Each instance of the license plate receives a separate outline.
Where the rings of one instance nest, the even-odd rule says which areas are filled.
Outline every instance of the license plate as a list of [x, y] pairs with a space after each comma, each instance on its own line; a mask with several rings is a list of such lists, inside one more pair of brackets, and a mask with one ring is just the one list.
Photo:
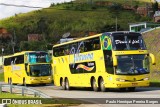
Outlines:
[[43, 83], [43, 81], [39, 81], [42, 83]]
[[137, 86], [139, 84], [137, 83], [132, 83], [132, 86]]

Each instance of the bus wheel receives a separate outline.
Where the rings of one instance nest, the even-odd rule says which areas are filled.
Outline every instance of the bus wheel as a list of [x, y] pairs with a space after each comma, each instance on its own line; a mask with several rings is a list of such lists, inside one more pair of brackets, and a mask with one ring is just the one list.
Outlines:
[[104, 83], [104, 81], [102, 77], [100, 80], [100, 90], [103, 92], [107, 91], [106, 90]]
[[24, 77], [23, 80], [23, 86], [26, 86], [26, 82]]
[[125, 92], [126, 90], [126, 88], [120, 88], [121, 93], [122, 92]]
[[96, 85], [96, 80], [94, 78], [92, 81], [92, 85], [93, 91], [97, 92], [98, 90], [97, 83]]
[[133, 92], [135, 91], [135, 87], [130, 87], [129, 86], [128, 91]]
[[10, 83], [12, 86], [12, 78], [10, 78]]
[[66, 85], [64, 81], [62, 81], [61, 85], [63, 90], [66, 90]]
[[70, 87], [68, 79], [66, 79], [65, 84], [65, 86], [66, 90], [70, 90]]
[[8, 84], [10, 84], [10, 78], [8, 78]]

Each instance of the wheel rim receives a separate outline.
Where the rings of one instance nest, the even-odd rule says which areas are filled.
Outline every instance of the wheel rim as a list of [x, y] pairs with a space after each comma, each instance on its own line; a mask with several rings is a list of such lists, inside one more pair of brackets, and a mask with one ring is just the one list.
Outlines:
[[103, 79], [101, 79], [100, 86], [102, 92], [106, 91], [105, 90], [104, 82]]
[[69, 90], [70, 88], [68, 79], [67, 78], [65, 85], [66, 83], [66, 89]]
[[62, 81], [62, 89], [66, 90], [64, 89], [66, 89], [65, 84], [66, 83]]
[[98, 87], [97, 87], [95, 79], [93, 81], [93, 89], [94, 91], [98, 91]]

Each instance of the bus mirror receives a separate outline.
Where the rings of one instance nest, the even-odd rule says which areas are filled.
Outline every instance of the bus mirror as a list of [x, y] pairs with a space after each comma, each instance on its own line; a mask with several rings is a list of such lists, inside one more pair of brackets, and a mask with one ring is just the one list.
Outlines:
[[155, 60], [155, 56], [151, 53], [149, 53], [149, 55], [151, 59], [152, 65], [155, 65], [156, 64]]
[[30, 72], [30, 68], [31, 67], [27, 66], [27, 72]]
[[117, 62], [118, 64], [117, 60], [117, 57], [115, 56], [113, 56], [113, 65], [114, 67], [118, 65]]

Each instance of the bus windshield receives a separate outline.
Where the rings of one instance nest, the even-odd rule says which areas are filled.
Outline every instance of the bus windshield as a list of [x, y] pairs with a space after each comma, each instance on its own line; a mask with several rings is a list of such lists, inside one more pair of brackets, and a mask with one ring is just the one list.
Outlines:
[[146, 48], [142, 37], [141, 34], [133, 33], [126, 34], [122, 33], [115, 33], [117, 34], [113, 34], [113, 49], [116, 50], [145, 50]]
[[118, 64], [116, 71], [116, 74], [121, 74], [125, 75], [123, 74], [129, 75], [129, 74], [133, 75], [138, 74], [145, 74], [149, 73], [149, 59], [147, 55], [126, 55], [122, 56], [117, 56]]
[[49, 54], [44, 52], [32, 52], [34, 53], [29, 53], [29, 62], [32, 63], [49, 63], [50, 61]]
[[30, 76], [36, 77], [43, 76], [50, 76], [51, 74], [51, 65], [49, 64], [40, 64], [38, 65], [30, 65]]

